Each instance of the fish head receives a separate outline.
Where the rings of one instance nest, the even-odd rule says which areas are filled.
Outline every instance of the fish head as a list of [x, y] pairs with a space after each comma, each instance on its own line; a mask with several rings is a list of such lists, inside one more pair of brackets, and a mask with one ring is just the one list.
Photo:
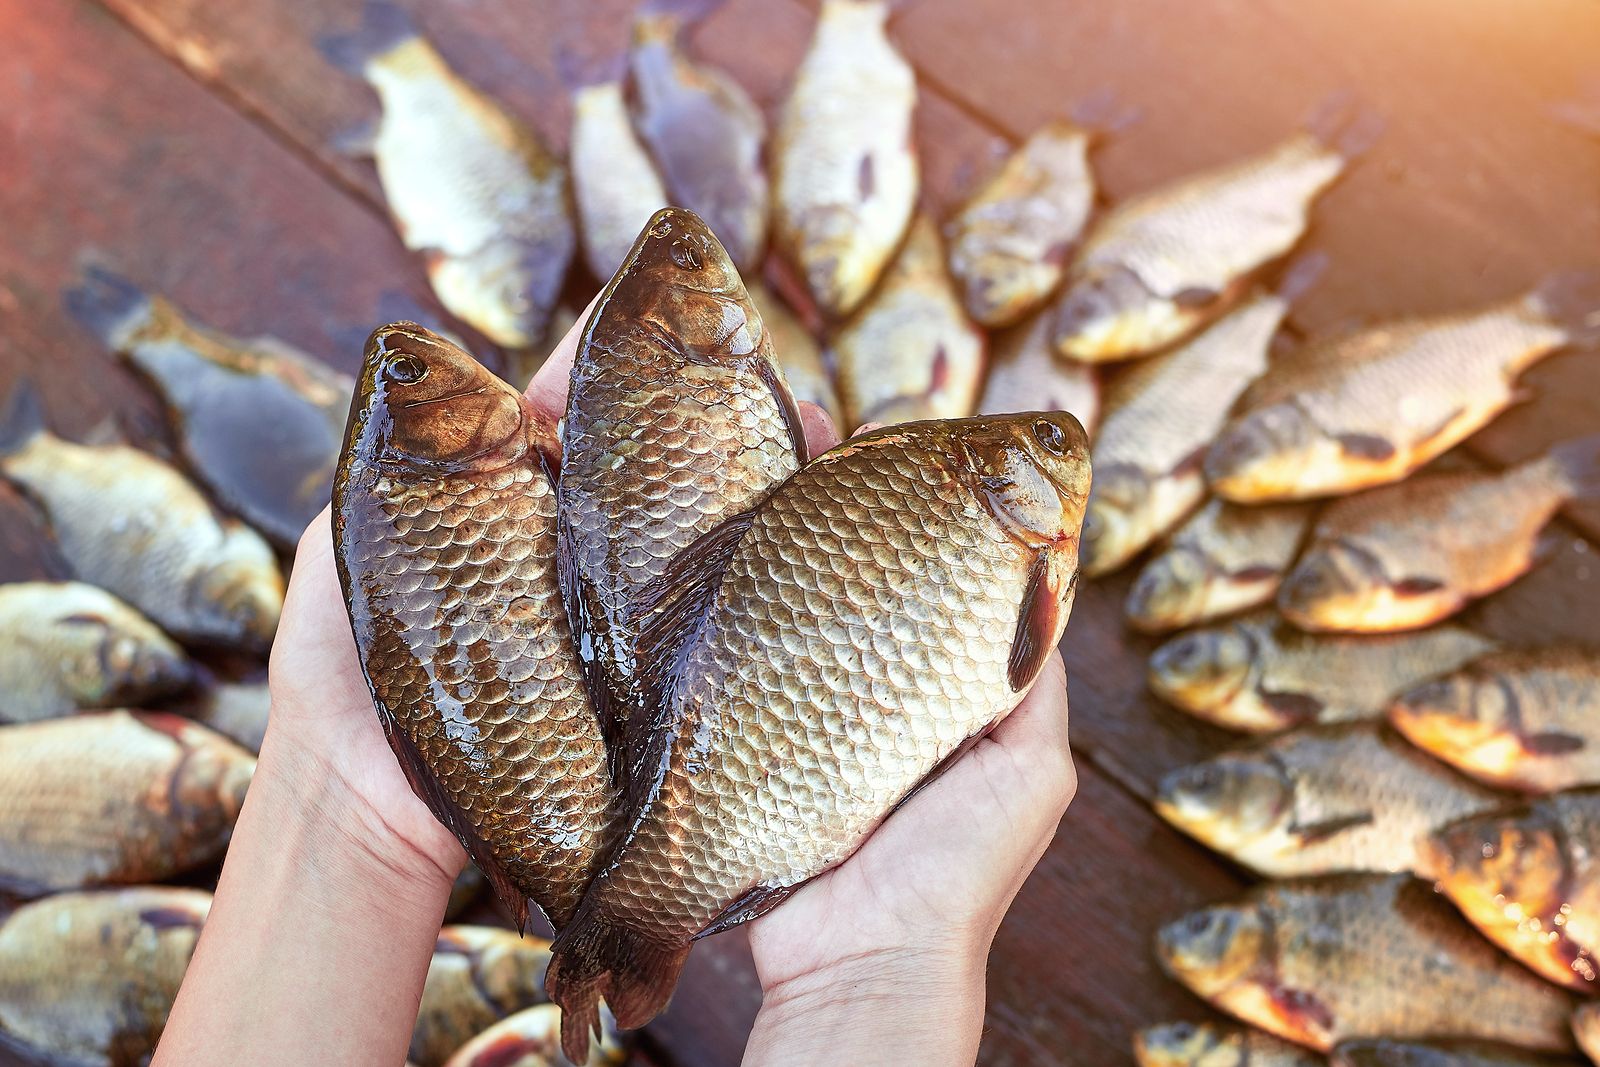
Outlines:
[[965, 284], [965, 303], [973, 318], [980, 323], [993, 326], [1009, 324], [1034, 301], [1041, 289], [1050, 287], [1050, 276], [1059, 268], [998, 248], [992, 248], [976, 256]]
[[1069, 413], [1057, 411], [963, 420], [954, 424], [957, 444], [987, 509], [1015, 540], [1026, 546], [1070, 549], [1074, 565], [1091, 484], [1088, 437], [1080, 423]]
[[1294, 783], [1279, 762], [1250, 753], [1224, 756], [1175, 770], [1161, 781], [1155, 801], [1157, 812], [1190, 835], [1221, 850], [1230, 851], [1249, 845], [1285, 827], [1292, 820], [1295, 795]]
[[1193, 618], [1202, 610], [1207, 589], [1214, 577], [1214, 566], [1204, 554], [1189, 547], [1182, 546], [1173, 548], [1154, 559], [1141, 571], [1130, 589], [1126, 604], [1126, 614], [1140, 627], [1157, 630], [1176, 627]]
[[1279, 609], [1294, 621], [1318, 625], [1343, 625], [1346, 620], [1359, 620], [1372, 614], [1379, 607], [1390, 584], [1377, 561], [1371, 554], [1343, 541], [1329, 541], [1310, 548], [1285, 578], [1278, 594]]
[[1194, 711], [1216, 710], [1224, 707], [1252, 684], [1258, 669], [1258, 648], [1247, 630], [1237, 626], [1226, 626], [1191, 631], [1178, 635], [1159, 646], [1151, 656], [1148, 674], [1151, 687], [1159, 694], [1181, 707]]
[[658, 211], [646, 225], [612, 283], [606, 299], [630, 310], [631, 327], [647, 330], [652, 340], [696, 363], [740, 363], [754, 356], [764, 337], [764, 327], [747, 296], [744, 284], [729, 254], [702, 219], [687, 209], [671, 207]]
[[1105, 573], [1119, 566], [1144, 543], [1145, 514], [1152, 498], [1152, 479], [1148, 473], [1134, 465], [1121, 463], [1102, 467], [1098, 473], [1084, 518], [1083, 531], [1084, 567], [1089, 574]]
[[887, 255], [864, 255], [859, 251], [861, 222], [858, 212], [844, 205], [831, 204], [812, 207], [794, 234], [799, 246], [794, 249], [795, 261], [819, 307], [831, 315], [842, 316], [854, 310], [873, 285]]
[[550, 281], [551, 266], [532, 257], [522, 243], [511, 240], [492, 240], [464, 255], [438, 255], [430, 257], [427, 266], [430, 281], [441, 302], [457, 317], [473, 325], [496, 344], [511, 348], [526, 348], [542, 340], [547, 313], [536, 293], [555, 287]]
[[211, 618], [216, 631], [232, 633], [241, 645], [258, 651], [270, 647], [276, 631], [284, 600], [284, 583], [275, 560], [264, 543], [234, 541], [235, 551], [225, 554], [214, 564], [197, 572], [190, 585], [191, 601], [198, 613]]
[[1507, 762], [1520, 758], [1517, 712], [1513, 696], [1496, 680], [1465, 671], [1424, 682], [1399, 696], [1389, 709], [1389, 718], [1404, 735], [1428, 751], [1448, 755], [1473, 754], [1477, 763], [1489, 750], [1503, 743], [1507, 749], [1504, 755]]
[[1135, 1035], [1134, 1046], [1136, 1060], [1140, 1067], [1245, 1067], [1247, 1060], [1238, 1035], [1224, 1032], [1210, 1025], [1185, 1022], [1176, 1022], [1149, 1027]]
[[1470, 888], [1472, 898], [1495, 902], [1506, 918], [1514, 918], [1512, 908], [1531, 919], [1558, 914], [1567, 902], [1572, 872], [1563, 844], [1567, 836], [1554, 818], [1539, 809], [1526, 806], [1507, 813], [1461, 819], [1426, 837], [1419, 851], [1418, 873], [1448, 887]]
[[1136, 272], [1122, 265], [1097, 265], [1077, 272], [1056, 310], [1052, 337], [1057, 350], [1067, 356], [1088, 361], [1103, 361], [1159, 349], [1185, 335], [1200, 319], [1178, 302], [1155, 293]]
[[1268, 932], [1262, 917], [1254, 907], [1241, 904], [1224, 904], [1194, 912], [1162, 927], [1157, 936], [1157, 955], [1165, 969], [1201, 996], [1212, 996], [1225, 990], [1247, 976], [1262, 959], [1269, 946]]
[[1227, 423], [1207, 454], [1204, 463], [1206, 477], [1215, 490], [1231, 499], [1252, 500], [1266, 495], [1294, 496], [1302, 485], [1313, 455], [1325, 438], [1302, 409], [1290, 401], [1257, 408]]

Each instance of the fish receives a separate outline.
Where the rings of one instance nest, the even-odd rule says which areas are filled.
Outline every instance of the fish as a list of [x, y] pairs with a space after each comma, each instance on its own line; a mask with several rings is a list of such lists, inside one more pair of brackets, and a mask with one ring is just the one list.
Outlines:
[[753, 283], [749, 285], [750, 300], [759, 311], [764, 325], [770, 337], [774, 354], [792, 395], [797, 403], [810, 402], [823, 409], [837, 426], [844, 426], [845, 418], [831, 370], [815, 336], [775, 292], [759, 283]]
[[1107, 385], [1103, 416], [1094, 442], [1095, 488], [1084, 530], [1084, 571], [1090, 577], [1113, 572], [1178, 524], [1201, 504], [1207, 492], [1199, 461], [1236, 397], [1267, 367], [1270, 345], [1290, 305], [1281, 294], [1262, 291], [1181, 347], [1134, 365]]
[[[657, 212], [602, 295], [581, 336], [572, 371], [561, 446], [557, 551], [564, 597], [590, 692], [613, 757], [624, 752], [629, 710], [639, 705], [636, 652], [639, 594], [679, 553], [727, 518], [753, 507], [808, 458], [798, 410], [775, 360], [770, 337], [731, 260], [703, 221], [683, 208]], [[625, 788], [627, 762], [615, 757], [611, 765], [619, 790]]]
[[613, 81], [583, 87], [573, 95], [573, 123], [570, 141], [570, 165], [582, 246], [589, 270], [598, 279], [609, 279], [623, 262], [635, 238], [654, 213], [669, 204], [665, 186], [649, 154], [634, 131], [621, 83]]
[[0, 921], [0, 1059], [88, 1067], [122, 1067], [147, 1061], [157, 1044], [210, 907], [211, 894], [195, 889], [151, 886], [96, 892], [65, 893], [25, 904]]
[[920, 184], [920, 167], [912, 143], [912, 116], [916, 101], [916, 79], [911, 66], [887, 38], [888, 3], [883, 0], [823, 0], [815, 32], [782, 110], [773, 143], [774, 243], [802, 276], [823, 314], [835, 320], [847, 316], [860, 305], [890, 262], [912, 219]]
[[1306, 630], [1372, 633], [1420, 628], [1452, 616], [1473, 600], [1508, 585], [1538, 562], [1540, 533], [1561, 507], [1576, 500], [1600, 498], [1600, 435], [1570, 440], [1539, 457], [1502, 472], [1460, 472], [1431, 474], [1333, 502], [1321, 513], [1306, 549], [1277, 592], [1277, 607], [1285, 617]]
[[1312, 204], [1342, 175], [1366, 131], [1359, 119], [1342, 126], [1348, 115], [1331, 110], [1317, 124], [1256, 155], [1182, 178], [1125, 200], [1108, 211], [1079, 246], [1054, 309], [1054, 346], [1062, 356], [1087, 362], [1113, 362], [1146, 355], [1178, 343], [1227, 312], [1250, 292], [1253, 277], [1264, 267], [1290, 252], [1307, 231]]
[[592, 1048], [587, 1056], [574, 1061], [562, 1056], [560, 1044], [561, 1014], [554, 1005], [539, 1005], [522, 1011], [489, 1028], [462, 1048], [446, 1063], [444, 1067], [566, 1067], [575, 1062], [587, 1067], [618, 1067], [627, 1060], [626, 1049], [608, 1025], [601, 1041]]
[[1600, 785], [1600, 726], [1593, 711], [1600, 706], [1600, 652], [1569, 646], [1507, 650], [1484, 657], [1454, 673], [1416, 686], [1399, 696], [1389, 708], [1389, 719], [1402, 734], [1429, 754], [1492, 786], [1546, 794], [1587, 785]]
[[1424, 837], [1454, 819], [1487, 811], [1499, 805], [1503, 798], [1420, 753], [1376, 720], [1307, 727], [1272, 739], [1256, 747], [1231, 751], [1169, 773], [1161, 782], [1153, 805], [1158, 814], [1175, 827], [1264, 877], [1283, 878], [1353, 871], [1396, 872], [1417, 870]]
[[404, 245], [422, 256], [432, 288], [445, 309], [498, 345], [519, 349], [540, 341], [577, 246], [566, 169], [529, 126], [455, 72], [392, 0], [367, 0], [358, 30], [322, 39], [323, 52], [339, 67], [368, 81], [383, 106], [369, 145], [388, 206]]
[[1581, 1050], [1592, 1062], [1600, 1063], [1600, 1003], [1589, 1002], [1579, 1006], [1573, 1014], [1572, 1027], [1575, 1038]]
[[417, 1067], [441, 1067], [454, 1053], [487, 1028], [528, 1007], [547, 1002], [543, 978], [549, 958], [549, 942], [536, 938], [522, 938], [517, 932], [495, 927], [460, 925], [441, 929], [426, 977], [408, 1056]]
[[0, 727], [0, 891], [28, 897], [64, 890], [162, 880], [217, 859], [226, 847], [256, 764], [254, 758], [241, 747], [196, 723], [168, 713], [118, 710]]
[[36, 504], [74, 578], [104, 589], [131, 605], [170, 635], [185, 642], [263, 650], [270, 644], [282, 606], [284, 582], [271, 548], [256, 532], [234, 519], [219, 514], [183, 473], [150, 453], [122, 444], [85, 445], [69, 442], [48, 431], [38, 394], [24, 381], [14, 388], [7, 410], [0, 418], [0, 474]]
[[1335, 1049], [1329, 1061], [1329, 1067], [1570, 1067], [1573, 1061], [1567, 1058], [1542, 1055], [1507, 1045], [1469, 1041], [1452, 1041], [1402, 1042], [1379, 1038], [1344, 1042]]
[[227, 737], [252, 752], [259, 752], [268, 727], [271, 698], [266, 682], [236, 682], [216, 681], [206, 686], [200, 693], [192, 708], [183, 708], [184, 713], [213, 730]]
[[1525, 369], [1563, 347], [1600, 341], [1600, 272], [1558, 275], [1530, 293], [1471, 311], [1398, 320], [1312, 342], [1275, 363], [1242, 402], [1205, 457], [1205, 473], [1214, 493], [1236, 502], [1249, 503], [1339, 495], [1403, 479], [1475, 432], [1522, 397], [1515, 380]]
[[107, 708], [162, 699], [189, 688], [195, 682], [195, 668], [182, 649], [144, 616], [108, 592], [80, 582], [21, 582], [0, 584], [0, 721], [27, 722], [65, 715], [81, 709]]
[[989, 370], [977, 406], [978, 414], [1007, 414], [1034, 408], [1068, 411], [1076, 417], [1093, 439], [1099, 423], [1101, 404], [1101, 387], [1096, 370], [1088, 365], [1055, 359], [1050, 345], [1048, 316], [1036, 313], [1032, 318], [992, 338]]
[[1600, 945], [1600, 790], [1590, 789], [1556, 794], [1503, 810], [1467, 816], [1437, 830], [1427, 841], [1422, 871], [1483, 934], [1542, 977], [1581, 992], [1593, 993], [1600, 985], [1596, 956]]
[[799, 470], [753, 512], [729, 522], [674, 563], [659, 584], [644, 647], [666, 658], [646, 663], [654, 730], [636, 758], [650, 773], [630, 781], [619, 836], [572, 922], [556, 939], [546, 987], [564, 1009], [563, 1034], [568, 1057], [580, 1062], [602, 994], [623, 1029], [638, 1028], [663, 1009], [692, 941], [760, 916], [806, 882], [845, 860], [918, 784], [999, 722], [1020, 701], [1062, 636], [1076, 584], [1078, 530], [1090, 478], [1086, 435], [1072, 415], [1036, 413], [887, 427], [854, 437]]
[[1137, 1032], [1134, 1038], [1134, 1054], [1139, 1067], [1325, 1067], [1323, 1058], [1301, 1047], [1255, 1030], [1220, 1025], [1180, 1022], [1160, 1024]]
[[1218, 1008], [1272, 1034], [1325, 1053], [1344, 1040], [1381, 1036], [1397, 1040], [1445, 1037], [1502, 1042], [1537, 1051], [1565, 1052], [1573, 1045], [1567, 1022], [1573, 1002], [1569, 994], [1534, 976], [1477, 935], [1429, 886], [1407, 875], [1345, 875], [1330, 878], [1262, 884], [1234, 901], [1199, 910], [1162, 927], [1157, 936], [1157, 959], [1172, 977]]
[[195, 322], [160, 294], [146, 293], [131, 281], [103, 268], [93, 267], [67, 298], [69, 308], [159, 392], [173, 428], [183, 464], [220, 504], [284, 550], [292, 550], [307, 526], [328, 503], [346, 413], [354, 387], [353, 378], [274, 338], [235, 338]]
[[1306, 634], [1268, 611], [1178, 634], [1157, 648], [1149, 663], [1148, 682], [1154, 693], [1177, 708], [1227, 729], [1266, 734], [1305, 724], [1379, 717], [1399, 693], [1429, 678], [1455, 669], [1497, 648], [1493, 641], [1462, 627], [1446, 625], [1415, 633], [1386, 636], [1323, 636]]
[[870, 299], [833, 333], [829, 346], [848, 427], [964, 417], [973, 414], [982, 382], [986, 343], [984, 333], [968, 320], [946, 269], [938, 227], [925, 215], [913, 222], [903, 247]]
[[1145, 633], [1162, 633], [1206, 622], [1271, 603], [1284, 576], [1296, 558], [1312, 520], [1314, 507], [1301, 503], [1246, 507], [1213, 498], [1173, 533], [1140, 572], [1129, 591], [1125, 609], [1130, 625]]
[[382, 326], [370, 337], [334, 489], [334, 554], [361, 664], [388, 741], [413, 790], [457, 837], [521, 929], [526, 927], [530, 899], [558, 927], [571, 914], [589, 877], [610, 819], [610, 782], [600, 724], [591, 706], [562, 601], [556, 565], [556, 493], [541, 447], [554, 448], [555, 428], [523, 396], [455, 345], [411, 322]]
[[753, 272], [760, 265], [766, 246], [770, 195], [765, 163], [766, 120], [742, 87], [726, 73], [688, 58], [679, 42], [681, 17], [658, 9], [635, 17], [628, 57], [627, 98], [638, 134], [659, 166], [671, 204], [688, 209], [703, 219], [741, 272]]
[[1057, 120], [1041, 126], [960, 206], [945, 225], [950, 271], [958, 281], [968, 315], [986, 328], [1012, 325], [1039, 307], [1061, 283], [1069, 254], [1080, 239], [1094, 206], [1097, 186], [1088, 160], [1095, 132], [1075, 123]]

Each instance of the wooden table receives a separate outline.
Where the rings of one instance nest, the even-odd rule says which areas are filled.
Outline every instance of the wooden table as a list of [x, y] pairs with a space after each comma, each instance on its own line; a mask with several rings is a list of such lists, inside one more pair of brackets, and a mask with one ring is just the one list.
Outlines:
[[[1289, 0], [1076, 0], [902, 0], [891, 27], [923, 81], [917, 124], [930, 210], [944, 211], [1012, 141], [1091, 94], [1108, 89], [1142, 116], [1098, 151], [1096, 166], [1110, 200], [1272, 142], [1335, 91], [1352, 90], [1388, 124], [1383, 140], [1319, 209], [1310, 245], [1328, 252], [1332, 267], [1294, 313], [1292, 330], [1308, 335], [1389, 314], [1451, 308], [1513, 292], [1560, 268], [1600, 265], [1600, 143], [1548, 113], [1600, 70], [1600, 7], [1591, 0], [1345, 0], [1336, 4]], [[275, 334], [352, 371], [371, 326], [400, 316], [447, 323], [420, 270], [390, 229], [370, 165], [339, 154], [333, 143], [377, 108], [365, 86], [326, 63], [315, 41], [356, 24], [360, 0], [0, 0], [0, 147], [0, 387], [26, 374], [38, 382], [57, 428], [78, 435], [113, 414], [137, 436], [159, 433], [155, 404], [63, 309], [61, 296], [86, 261], [108, 264], [229, 332]], [[991, 964], [989, 1023], [981, 1059], [989, 1065], [1127, 1063], [1129, 1030], [1163, 1018], [1204, 1018], [1206, 1010], [1157, 971], [1149, 948], [1154, 927], [1183, 910], [1237, 892], [1247, 878], [1156, 821], [1145, 802], [1160, 773], [1223, 746], [1230, 739], [1157, 705], [1142, 689], [1148, 641], [1129, 636], [1119, 621], [1126, 576], [1084, 589], [1066, 642], [1082, 788], [1056, 840], [1001, 929]], [[449, 60], [562, 146], [570, 119], [566, 80], [613, 71], [626, 38], [629, 0], [417, 0], [409, 5]], [[759, 998], [743, 940], [733, 933], [698, 947], [672, 1009], [646, 1033], [643, 1063], [734, 1065]], [[1576, 533], [1600, 534], [1600, 509], [1587, 508], [1556, 532], [1548, 563], [1475, 614], [1483, 627], [1518, 641], [1561, 635], [1600, 641], [1600, 555]], [[725, 0], [693, 29], [692, 47], [733, 72], [769, 110], [777, 106], [815, 15], [803, 0]], [[1600, 423], [1600, 365], [1590, 353], [1554, 357], [1527, 377], [1537, 396], [1469, 443], [1477, 461], [1503, 465]], [[0, 489], [0, 579], [47, 574], [51, 560], [15, 497]]]

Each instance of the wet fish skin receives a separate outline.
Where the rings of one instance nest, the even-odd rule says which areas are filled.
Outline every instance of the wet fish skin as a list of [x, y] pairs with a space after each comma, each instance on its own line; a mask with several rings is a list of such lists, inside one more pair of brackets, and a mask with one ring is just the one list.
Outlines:
[[1140, 1067], [1323, 1067], [1325, 1060], [1305, 1049], [1252, 1029], [1183, 1022], [1155, 1025], [1136, 1033], [1134, 1040], [1135, 1059]]
[[369, 342], [333, 497], [336, 560], [363, 669], [392, 748], [415, 792], [457, 836], [521, 925], [530, 899], [559, 926], [577, 903], [608, 822], [609, 790], [604, 747], [563, 610], [555, 565], [556, 495], [539, 450], [554, 444], [554, 430], [524, 397], [456, 346], [413, 323], [380, 326]]
[[889, 5], [881, 0], [824, 0], [811, 46], [800, 65], [774, 137], [774, 237], [779, 248], [800, 272], [825, 316], [842, 319], [859, 306], [890, 261], [913, 216], [921, 173], [912, 144], [912, 115], [916, 98], [915, 72], [886, 36]]
[[1446, 625], [1415, 633], [1370, 637], [1309, 635], [1267, 611], [1176, 635], [1152, 654], [1148, 677], [1151, 689], [1166, 702], [1204, 720], [1230, 729], [1265, 734], [1312, 722], [1331, 722], [1378, 717], [1400, 691], [1456, 668], [1495, 649], [1495, 643], [1464, 628]]
[[0, 419], [0, 473], [37, 504], [75, 577], [118, 596], [174, 637], [187, 641], [262, 649], [270, 643], [282, 605], [283, 581], [270, 547], [256, 533], [235, 520], [221, 516], [179, 471], [147, 452], [117, 444], [86, 446], [66, 441], [47, 431], [37, 396], [26, 382], [14, 389], [9, 409]]
[[1424, 683], [1403, 693], [1389, 708], [1390, 721], [1419, 748], [1490, 785], [1536, 793], [1551, 793], [1584, 785], [1600, 785], [1600, 728], [1592, 711], [1600, 704], [1600, 653], [1574, 647], [1509, 650], [1490, 655], [1450, 675]]
[[180, 692], [194, 683], [194, 667], [180, 648], [156, 626], [125, 603], [101, 589], [78, 582], [21, 582], [0, 585], [0, 721], [24, 722], [60, 716], [79, 710], [143, 703]]
[[211, 894], [193, 889], [165, 887], [140, 887], [108, 891], [65, 893], [23, 905], [0, 922], [0, 1050], [11, 1040], [21, 1045], [19, 1053], [94, 1067], [123, 1067], [145, 1061], [155, 1048], [210, 906]]
[[[552, 996], [566, 1011], [567, 1055], [578, 1060], [597, 996], [603, 995], [624, 1029], [642, 1025], [663, 1007], [692, 939], [759, 915], [800, 885], [846, 859], [894, 806], [966, 742], [988, 730], [1017, 704], [1061, 636], [1075, 585], [1077, 534], [1089, 480], [1086, 435], [1066, 413], [1034, 413], [885, 428], [851, 439], [792, 475], [751, 517], [730, 552], [702, 546], [662, 586], [670, 591], [701, 581], [704, 595], [685, 592], [658, 606], [657, 615], [676, 657], [655, 733], [639, 762], [660, 777], [632, 782], [626, 832], [557, 945], [547, 980]], [[817, 630], [818, 617], [841, 623]]]
[[461, 925], [442, 928], [425, 981], [408, 1057], [418, 1067], [440, 1067], [473, 1037], [518, 1011], [546, 1001], [543, 977], [549, 958], [549, 943], [539, 938], [523, 938], [517, 932], [495, 927]]
[[982, 184], [945, 225], [951, 270], [960, 284], [966, 309], [974, 320], [991, 329], [1013, 324], [1039, 306], [1062, 281], [1067, 255], [1080, 238], [1094, 206], [1096, 187], [1088, 156], [1095, 134], [1070, 122], [1054, 121], [1039, 128]]
[[1600, 791], [1590, 789], [1557, 794], [1519, 806], [1462, 818], [1434, 832], [1426, 843], [1423, 871], [1483, 934], [1542, 977], [1581, 992], [1593, 992], [1600, 984], [1596, 954], [1600, 947], [1600, 809]]
[[256, 763], [244, 749], [200, 725], [168, 713], [117, 710], [0, 727], [0, 890], [21, 896], [103, 885], [157, 881], [216, 859], [226, 847]]
[[1133, 627], [1145, 633], [1161, 633], [1209, 621], [1270, 603], [1300, 548], [1314, 513], [1310, 505], [1293, 503], [1246, 508], [1213, 498], [1172, 534], [1163, 549], [1144, 566], [1127, 595], [1126, 614]]
[[1384, 1035], [1397, 1040], [1441, 1035], [1501, 1042], [1539, 1051], [1565, 1052], [1573, 1042], [1567, 1027], [1571, 996], [1533, 975], [1480, 938], [1430, 887], [1406, 875], [1350, 875], [1261, 885], [1234, 901], [1195, 912], [1160, 929], [1156, 953], [1167, 972], [1210, 1003], [1254, 1026], [1325, 1053], [1343, 1040]]
[[870, 298], [832, 336], [829, 347], [848, 428], [870, 423], [886, 424], [965, 417], [973, 413], [982, 382], [985, 359], [985, 335], [968, 320], [946, 269], [941, 239], [932, 219], [920, 215], [912, 224], [901, 251]]
[[1101, 404], [1101, 387], [1095, 370], [1085, 364], [1056, 360], [1050, 345], [1050, 323], [1048, 317], [1041, 313], [993, 338], [989, 368], [977, 407], [978, 414], [1000, 415], [1038, 407], [1047, 410], [1064, 410], [1074, 415], [1093, 439], [1099, 423]]
[[1198, 461], [1238, 395], [1267, 367], [1270, 344], [1288, 310], [1288, 301], [1277, 294], [1261, 292], [1184, 345], [1128, 369], [1106, 387], [1104, 414], [1095, 439], [1096, 488], [1084, 525], [1084, 571], [1089, 576], [1103, 575], [1121, 567], [1151, 543], [1174, 528], [1205, 499], [1205, 485]]
[[[450, 1058], [444, 1067], [566, 1067], [572, 1062], [562, 1056], [560, 1046], [561, 1011], [553, 1005], [541, 1005], [526, 1009], [506, 1019], [480, 1034]], [[618, 1067], [627, 1060], [626, 1049], [608, 1022], [601, 1042], [595, 1045], [588, 1056], [577, 1061], [585, 1067]]]
[[129, 281], [101, 268], [90, 268], [80, 286], [67, 296], [69, 306], [157, 390], [164, 402], [185, 465], [226, 510], [238, 516], [282, 549], [292, 550], [304, 529], [327, 504], [354, 379], [273, 338], [235, 338], [196, 323], [161, 295], [144, 292]]
[[1170, 773], [1161, 781], [1154, 804], [1157, 813], [1180, 830], [1265, 877], [1284, 878], [1352, 871], [1397, 872], [1417, 869], [1424, 836], [1453, 819], [1489, 810], [1501, 802], [1501, 796], [1460, 776], [1422, 754], [1374, 721], [1307, 727], [1273, 739], [1258, 747], [1232, 751]]
[[691, 60], [679, 46], [680, 17], [660, 11], [638, 15], [634, 21], [627, 90], [635, 127], [658, 164], [672, 203], [697, 213], [716, 236], [740, 271], [752, 272], [759, 266], [766, 244], [770, 194], [764, 162], [766, 127], [764, 116], [740, 85], [725, 73]]
[[636, 236], [655, 212], [668, 204], [667, 193], [650, 157], [633, 130], [621, 83], [605, 82], [579, 89], [573, 96], [574, 114], [570, 148], [570, 163], [583, 249], [590, 272], [598, 279], [609, 279], [626, 257]]
[[751, 302], [758, 308], [763, 323], [770, 337], [774, 354], [795, 401], [814, 403], [828, 414], [836, 427], [843, 427], [845, 418], [831, 370], [814, 334], [772, 289], [757, 283], [748, 286]]
[[1384, 633], [1422, 627], [1453, 615], [1472, 600], [1503, 587], [1530, 569], [1536, 560], [1539, 534], [1560, 507], [1577, 498], [1600, 494], [1600, 437], [1577, 439], [1503, 473], [1463, 472], [1426, 475], [1333, 502], [1318, 518], [1309, 546], [1281, 585], [1277, 598], [1278, 610], [1304, 630]]
[[[684, 209], [670, 208], [655, 215], [597, 304], [581, 336], [572, 372], [562, 442], [559, 545], [566, 602], [593, 697], [614, 752], [619, 751], [629, 709], [638, 705], [636, 668], [637, 598], [680, 552], [723, 520], [753, 506], [806, 459], [803, 430], [762, 319], [732, 262], [703, 221]], [[620, 778], [627, 768], [612, 764]]]
[[1346, 1042], [1337, 1047], [1330, 1058], [1329, 1067], [1571, 1067], [1572, 1061], [1568, 1058], [1547, 1056], [1504, 1045], [1467, 1041], [1400, 1042], [1378, 1038]]

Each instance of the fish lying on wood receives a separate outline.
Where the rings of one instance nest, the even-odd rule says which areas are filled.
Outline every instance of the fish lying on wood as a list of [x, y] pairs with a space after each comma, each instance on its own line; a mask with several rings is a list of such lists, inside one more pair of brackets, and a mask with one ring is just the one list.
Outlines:
[[1034, 409], [1067, 411], [1075, 416], [1093, 439], [1099, 423], [1101, 403], [1101, 387], [1095, 369], [1085, 364], [1056, 360], [1050, 346], [1048, 317], [1038, 313], [1030, 319], [992, 338], [990, 365], [977, 406], [978, 414], [999, 415]]
[[750, 300], [757, 309], [771, 341], [774, 355], [795, 402], [811, 402], [822, 408], [839, 428], [844, 426], [845, 418], [831, 370], [816, 337], [776, 292], [756, 282], [749, 287]]
[[77, 710], [133, 705], [165, 697], [188, 688], [194, 682], [195, 670], [181, 649], [156, 626], [124, 602], [101, 589], [78, 582], [21, 582], [0, 585], [0, 721], [24, 722], [60, 716]]
[[1379, 1038], [1344, 1042], [1335, 1049], [1329, 1060], [1329, 1067], [1571, 1067], [1573, 1061], [1569, 1058], [1548, 1056], [1506, 1045], [1472, 1041], [1397, 1041]]
[[549, 960], [549, 943], [537, 938], [524, 938], [516, 932], [490, 926], [444, 926], [439, 935], [423, 987], [418, 1016], [407, 1056], [416, 1067], [441, 1067], [453, 1054], [481, 1032], [518, 1011], [548, 1001], [544, 991], [544, 972]]
[[655, 212], [668, 205], [667, 193], [650, 157], [634, 131], [620, 82], [606, 82], [580, 88], [573, 96], [573, 123], [570, 142], [570, 165], [581, 240], [589, 271], [598, 279], [609, 279], [622, 263], [638, 234]]
[[271, 700], [266, 682], [214, 682], [202, 690], [192, 708], [183, 708], [184, 713], [253, 752], [259, 752], [267, 730]]
[[412, 323], [383, 326], [370, 339], [333, 496], [336, 559], [360, 659], [389, 742], [414, 791], [461, 842], [519, 924], [525, 924], [529, 899], [559, 926], [570, 915], [588, 879], [608, 821], [610, 786], [600, 725], [589, 702], [561, 599], [556, 569], [556, 493], [539, 448], [555, 446], [555, 430], [519, 393], [454, 345]]
[[444, 1067], [566, 1067], [574, 1062], [586, 1067], [616, 1067], [626, 1061], [626, 1050], [608, 1024], [599, 1043], [585, 1057], [573, 1062], [562, 1055], [560, 1042], [561, 1012], [553, 1005], [539, 1005], [522, 1011], [494, 1025], [469, 1042], [447, 1061]]
[[1136, 1033], [1134, 1040], [1135, 1059], [1140, 1067], [1325, 1067], [1325, 1061], [1319, 1056], [1301, 1047], [1256, 1030], [1236, 1027], [1181, 1022], [1156, 1025]]

